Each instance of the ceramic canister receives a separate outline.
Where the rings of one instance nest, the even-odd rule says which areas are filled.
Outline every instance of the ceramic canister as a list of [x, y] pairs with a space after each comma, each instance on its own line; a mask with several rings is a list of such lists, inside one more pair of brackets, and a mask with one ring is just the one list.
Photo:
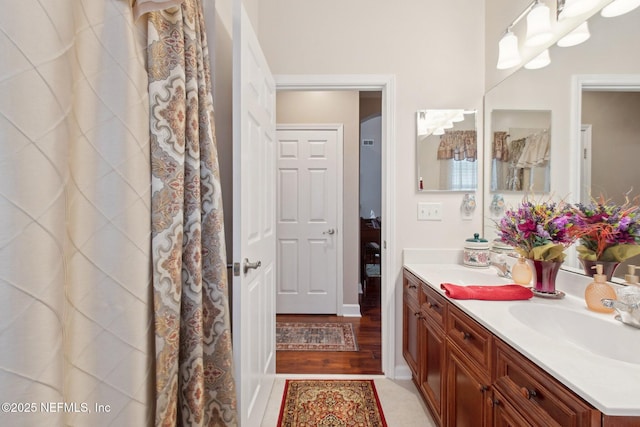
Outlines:
[[490, 266], [490, 256], [489, 243], [486, 239], [480, 238], [478, 233], [475, 233], [473, 238], [466, 239], [464, 246], [463, 257], [463, 263], [465, 266], [479, 268], [485, 268]]

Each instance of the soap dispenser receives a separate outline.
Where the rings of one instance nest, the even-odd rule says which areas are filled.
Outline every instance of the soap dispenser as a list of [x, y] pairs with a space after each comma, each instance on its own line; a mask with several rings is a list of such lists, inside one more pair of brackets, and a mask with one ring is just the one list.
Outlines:
[[531, 281], [532, 277], [532, 272], [524, 257], [520, 256], [517, 261], [513, 266], [511, 271], [511, 275], [515, 283], [525, 286], [529, 285]]
[[606, 307], [601, 302], [602, 299], [609, 299], [616, 300], [617, 298], [615, 290], [606, 281], [607, 275], [602, 274], [603, 270], [602, 264], [598, 264], [592, 268], [596, 268], [596, 273], [593, 277], [594, 281], [587, 286], [585, 290], [585, 301], [587, 306], [590, 310], [602, 313], [613, 313], [615, 309]]

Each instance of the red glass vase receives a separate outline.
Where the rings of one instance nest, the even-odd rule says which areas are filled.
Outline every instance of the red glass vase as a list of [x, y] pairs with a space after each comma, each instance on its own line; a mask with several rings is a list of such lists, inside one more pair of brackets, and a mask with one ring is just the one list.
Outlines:
[[528, 259], [527, 261], [533, 273], [533, 288], [534, 292], [542, 294], [557, 295], [556, 284], [556, 278], [559, 270], [563, 263], [563, 261], [545, 261]]
[[595, 265], [600, 264], [603, 266], [603, 274], [605, 274], [607, 278], [607, 281], [611, 281], [612, 278], [616, 270], [620, 263], [616, 261], [595, 261], [583, 259], [580, 258], [585, 274], [586, 275], [592, 277], [596, 272]]

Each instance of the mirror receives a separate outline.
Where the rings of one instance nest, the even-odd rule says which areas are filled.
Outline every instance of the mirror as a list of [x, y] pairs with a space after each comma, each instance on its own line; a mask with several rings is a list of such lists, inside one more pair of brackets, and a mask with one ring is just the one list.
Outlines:
[[[588, 22], [592, 37], [583, 44], [571, 47], [550, 47], [551, 64], [545, 68], [534, 70], [520, 69], [485, 94], [485, 149], [483, 200], [485, 238], [492, 239], [497, 237], [493, 220], [500, 217], [490, 208], [494, 196], [504, 197], [504, 206], [509, 207], [516, 206], [522, 199], [523, 194], [491, 189], [491, 172], [492, 111], [508, 110], [529, 111], [551, 111], [551, 162], [549, 166], [550, 182], [549, 195], [555, 199], [563, 199], [569, 202], [578, 202], [591, 195], [597, 196], [604, 190], [610, 199], [629, 192], [632, 187], [631, 197], [640, 194], [640, 169], [638, 165], [638, 146], [637, 119], [640, 115], [640, 107], [636, 101], [624, 101], [628, 109], [615, 123], [615, 132], [611, 130], [603, 132], [605, 113], [611, 118], [610, 112], [601, 99], [593, 101], [593, 91], [619, 95], [623, 92], [640, 92], [640, 58], [635, 41], [640, 40], [640, 7], [627, 14], [613, 18], [605, 18], [596, 13]], [[570, 247], [564, 265], [580, 268], [575, 251]], [[604, 186], [603, 174], [609, 177], [616, 176], [616, 184]], [[588, 136], [583, 132], [583, 125], [592, 125], [593, 130], [589, 146]], [[590, 172], [591, 183], [587, 189], [581, 183]], [[621, 161], [633, 157], [634, 167]], [[624, 274], [625, 268], [619, 267], [616, 274]], [[539, 196], [540, 190], [534, 190], [535, 196]], [[607, 127], [614, 123], [610, 120]]]
[[551, 111], [503, 110], [492, 110], [491, 115], [492, 137], [491, 142], [491, 191], [503, 191], [549, 192], [550, 182], [550, 137]]
[[418, 110], [416, 114], [416, 124], [417, 174], [416, 179], [418, 191], [475, 191], [477, 187], [477, 143], [476, 110], [451, 109], [449, 110]]

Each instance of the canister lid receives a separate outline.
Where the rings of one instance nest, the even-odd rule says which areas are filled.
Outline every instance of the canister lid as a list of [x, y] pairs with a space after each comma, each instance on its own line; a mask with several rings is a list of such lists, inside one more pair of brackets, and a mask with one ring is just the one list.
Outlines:
[[489, 244], [487, 240], [479, 237], [479, 233], [475, 233], [473, 238], [470, 238], [466, 239], [464, 247], [470, 249], [479, 250], [477, 249], [484, 250], [488, 250], [489, 248]]
[[488, 240], [484, 239], [485, 238], [480, 238], [479, 233], [474, 233], [473, 238], [469, 238], [465, 240], [468, 242], [484, 243], [488, 243]]

